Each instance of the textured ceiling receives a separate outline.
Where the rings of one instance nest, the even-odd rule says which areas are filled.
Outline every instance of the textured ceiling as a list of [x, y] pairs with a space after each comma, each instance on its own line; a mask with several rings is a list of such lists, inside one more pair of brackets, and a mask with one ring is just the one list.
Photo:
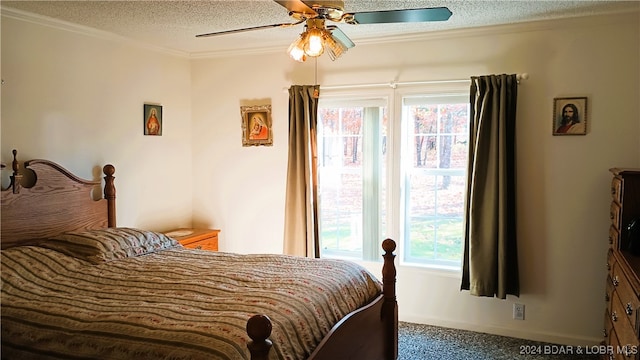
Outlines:
[[[60, 26], [74, 30], [113, 34], [171, 51], [193, 56], [219, 53], [286, 48], [303, 29], [303, 24], [290, 28], [272, 28], [205, 38], [195, 38], [197, 34], [279, 23], [293, 22], [285, 8], [272, 0], [239, 1], [235, 0], [203, 1], [4, 1], [0, 3], [3, 15], [39, 21], [54, 26]], [[360, 25], [338, 24], [340, 29], [356, 43], [363, 42], [371, 43], [375, 37], [401, 36], [434, 31], [448, 30], [611, 13], [640, 11], [640, 1], [463, 1], [457, 0], [441, 1], [419, 0], [392, 1], [388, 0], [344, 0], [345, 12], [352, 12], [446, 6], [454, 13], [447, 22]]]

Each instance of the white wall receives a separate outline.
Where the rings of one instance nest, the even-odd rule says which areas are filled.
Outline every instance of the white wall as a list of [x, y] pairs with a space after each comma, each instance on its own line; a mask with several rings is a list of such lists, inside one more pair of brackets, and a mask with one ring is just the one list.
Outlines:
[[[517, 137], [518, 187], [518, 242], [522, 293], [520, 298], [509, 297], [506, 301], [473, 297], [459, 290], [460, 275], [400, 265], [398, 272], [398, 295], [401, 319], [569, 344], [593, 344], [601, 340], [604, 307], [605, 263], [608, 229], [610, 166], [640, 166], [639, 69], [640, 40], [638, 14], [631, 15], [568, 20], [444, 33], [411, 42], [358, 45], [333, 63], [326, 56], [318, 59], [318, 84], [327, 85], [455, 79], [467, 79], [471, 76], [495, 73], [528, 73], [531, 77], [519, 85]], [[221, 250], [242, 252], [278, 252], [282, 249], [284, 194], [287, 156], [288, 94], [282, 90], [293, 84], [315, 84], [313, 62], [299, 64], [289, 60], [284, 52], [257, 56], [192, 60], [194, 144], [194, 218], [196, 222], [212, 223], [221, 228]], [[553, 97], [585, 96], [589, 98], [588, 135], [573, 137], [551, 136]], [[242, 148], [240, 106], [252, 102], [262, 104], [266, 99], [273, 107], [274, 147]], [[513, 302], [526, 304], [526, 320], [512, 320]], [[379, 264], [372, 264], [371, 270], [379, 274]]]
[[[95, 180], [102, 176], [101, 167], [108, 162], [114, 165], [117, 191], [117, 223], [122, 226], [136, 226], [162, 230], [191, 225], [192, 206], [191, 109], [190, 66], [189, 59], [166, 55], [114, 40], [97, 38], [34, 24], [2, 16], [2, 75], [1, 154], [2, 162], [11, 163], [11, 149], [17, 149], [19, 160], [43, 158], [55, 161], [79, 176]], [[163, 136], [143, 136], [143, 106], [145, 102], [163, 104]], [[7, 182], [8, 172], [3, 172], [3, 185]]]
[[[11, 148], [21, 149], [22, 158], [43, 157], [56, 160], [79, 174], [91, 177], [87, 169], [110, 161], [117, 166], [119, 224], [163, 230], [180, 224], [221, 228], [220, 247], [223, 251], [250, 252], [282, 252], [285, 177], [287, 164], [288, 94], [283, 90], [293, 84], [315, 84], [313, 61], [298, 65], [281, 52], [248, 56], [186, 60], [113, 42], [50, 29], [2, 17], [2, 115], [2, 161], [9, 161]], [[398, 294], [401, 319], [571, 344], [596, 343], [601, 337], [604, 307], [605, 257], [607, 248], [610, 166], [640, 167], [639, 69], [640, 37], [638, 14], [623, 15], [441, 33], [407, 42], [358, 45], [334, 63], [325, 56], [318, 61], [318, 84], [328, 85], [469, 78], [473, 75], [528, 72], [531, 77], [519, 86], [517, 138], [518, 184], [518, 233], [522, 296], [505, 300], [473, 297], [459, 290], [459, 275], [399, 265]], [[587, 136], [551, 137], [552, 98], [564, 96], [589, 96], [589, 132]], [[274, 147], [242, 147], [240, 105], [272, 104], [274, 127]], [[142, 104], [147, 100], [164, 104], [165, 125], [162, 138], [143, 137], [141, 125]], [[511, 320], [512, 303], [526, 304], [526, 320]], [[378, 274], [379, 264], [367, 265]]]

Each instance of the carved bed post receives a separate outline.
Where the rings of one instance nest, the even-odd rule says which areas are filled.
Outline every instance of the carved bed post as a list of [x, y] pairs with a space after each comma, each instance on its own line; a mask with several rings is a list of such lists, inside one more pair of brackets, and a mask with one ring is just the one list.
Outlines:
[[396, 248], [396, 243], [391, 239], [387, 239], [382, 242], [382, 247], [385, 252], [383, 256], [384, 260], [384, 264], [382, 269], [383, 285], [383, 290], [384, 298], [382, 308], [382, 317], [385, 334], [385, 359], [390, 360], [395, 360], [398, 356], [398, 308], [396, 298], [396, 270], [394, 262], [395, 255], [393, 253]]
[[272, 341], [268, 339], [272, 330], [272, 325], [270, 319], [264, 315], [253, 315], [247, 322], [246, 329], [249, 336], [252, 340], [247, 345], [251, 355], [251, 360], [268, 360], [268, 355], [272, 345]]
[[13, 148], [12, 152], [13, 156], [12, 167], [13, 173], [10, 177], [12, 192], [17, 195], [20, 191], [21, 185], [21, 180], [23, 175], [19, 173], [19, 163], [17, 159], [17, 150]]
[[108, 227], [116, 227], [116, 206], [115, 201], [116, 195], [116, 191], [114, 183], [114, 178], [115, 168], [112, 164], [108, 164], [103, 167], [103, 172], [105, 175], [104, 197], [107, 201], [108, 211]]

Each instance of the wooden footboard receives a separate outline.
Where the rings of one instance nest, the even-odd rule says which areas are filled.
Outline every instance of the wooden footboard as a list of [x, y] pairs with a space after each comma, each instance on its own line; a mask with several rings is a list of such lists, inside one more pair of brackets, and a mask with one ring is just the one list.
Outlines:
[[[396, 298], [396, 270], [394, 262], [396, 245], [395, 241], [387, 239], [382, 242], [384, 263], [382, 270], [383, 286], [383, 294], [367, 305], [347, 315], [332, 328], [308, 359], [314, 360], [354, 359], [365, 360], [396, 360], [398, 353], [398, 310]], [[267, 315], [254, 315], [247, 323], [247, 332], [251, 340], [248, 345], [252, 360], [267, 360], [272, 343], [268, 338], [271, 333], [272, 325]]]

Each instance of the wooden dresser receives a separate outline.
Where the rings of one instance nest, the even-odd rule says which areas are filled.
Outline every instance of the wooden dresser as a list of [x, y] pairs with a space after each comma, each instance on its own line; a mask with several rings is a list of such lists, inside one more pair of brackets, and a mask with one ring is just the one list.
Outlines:
[[633, 219], [640, 217], [640, 169], [632, 169], [614, 168], [610, 170], [613, 175], [611, 186], [612, 200], [610, 210], [611, 222], [608, 241], [610, 245], [607, 257], [607, 266], [608, 272], [606, 290], [606, 306], [604, 324], [604, 341], [607, 351], [604, 359], [640, 359], [640, 297], [640, 256], [632, 254], [629, 249], [630, 241], [629, 232], [627, 228]]
[[168, 236], [175, 239], [185, 247], [189, 248], [218, 251], [218, 234], [221, 230], [213, 229], [204, 229], [180, 228], [164, 233]]

